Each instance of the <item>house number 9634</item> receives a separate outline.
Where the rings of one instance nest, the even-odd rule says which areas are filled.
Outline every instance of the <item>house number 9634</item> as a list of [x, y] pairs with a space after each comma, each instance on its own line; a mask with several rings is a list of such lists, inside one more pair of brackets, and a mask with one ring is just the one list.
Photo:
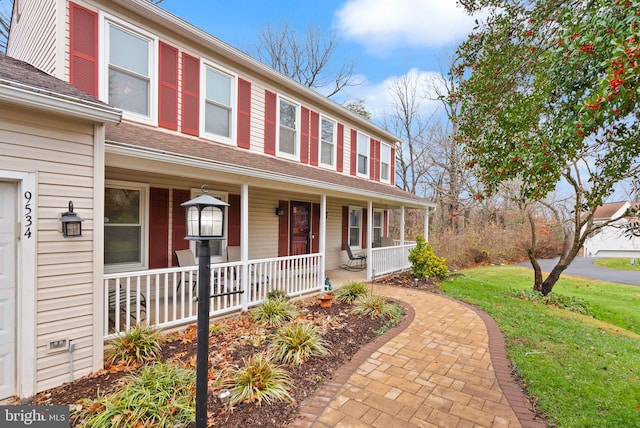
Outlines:
[[33, 224], [31, 203], [32, 199], [32, 193], [29, 191], [25, 191], [24, 194], [25, 201], [24, 208], [24, 236], [31, 239], [32, 233], [31, 228]]

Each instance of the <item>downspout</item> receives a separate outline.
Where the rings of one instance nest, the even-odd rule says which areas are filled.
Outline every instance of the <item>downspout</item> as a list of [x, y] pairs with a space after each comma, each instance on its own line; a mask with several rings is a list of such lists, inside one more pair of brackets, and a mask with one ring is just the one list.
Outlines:
[[373, 238], [372, 240], [373, 230], [373, 205], [371, 200], [369, 199], [367, 209], [367, 244], [367, 280], [371, 280], [374, 275], [372, 263], [372, 246]]
[[426, 242], [429, 242], [429, 216], [431, 211], [431, 207], [427, 207], [425, 211], [424, 230], [424, 237]]
[[319, 235], [319, 251], [320, 255], [319, 266], [320, 271], [318, 288], [319, 286], [321, 290], [324, 285], [324, 281], [326, 277], [326, 237], [327, 209], [327, 203], [326, 194], [322, 194], [320, 202], [320, 219], [319, 226], [320, 230], [318, 231]]

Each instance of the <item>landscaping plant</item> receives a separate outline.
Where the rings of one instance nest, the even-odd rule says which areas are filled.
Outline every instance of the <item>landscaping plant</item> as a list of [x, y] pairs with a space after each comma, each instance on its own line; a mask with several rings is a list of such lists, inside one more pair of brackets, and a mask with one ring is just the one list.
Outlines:
[[280, 328], [276, 333], [275, 337], [269, 346], [270, 355], [278, 362], [290, 365], [300, 365], [313, 356], [324, 356], [329, 354], [328, 343], [322, 337], [314, 326], [304, 323], [293, 323]]
[[409, 260], [412, 265], [412, 268], [415, 275], [420, 278], [433, 277], [440, 279], [445, 278], [448, 273], [448, 269], [444, 258], [436, 256], [431, 246], [421, 234], [416, 237], [416, 246], [409, 251]]
[[160, 354], [162, 339], [160, 331], [156, 328], [145, 323], [132, 328], [127, 332], [119, 335], [110, 342], [112, 349], [107, 355], [106, 362], [111, 365], [122, 364], [127, 365], [140, 364], [145, 362], [158, 360]]
[[136, 375], [132, 375], [127, 378], [127, 385], [116, 393], [98, 399], [94, 401], [83, 400], [81, 410], [74, 414], [75, 425], [91, 428], [109, 428], [168, 427], [186, 426], [195, 419], [195, 372], [191, 369], [181, 368], [171, 364], [159, 364], [144, 366]]
[[365, 283], [360, 281], [351, 281], [334, 291], [336, 301], [347, 303], [351, 303], [360, 297], [365, 295], [369, 292]]
[[251, 312], [250, 316], [254, 321], [266, 323], [271, 326], [276, 327], [280, 326], [296, 317], [298, 312], [293, 304], [286, 298], [277, 297], [275, 298], [268, 298], [256, 309]]
[[229, 405], [231, 407], [239, 403], [246, 402], [257, 403], [257, 405], [261, 405], [263, 401], [268, 404], [272, 404], [278, 401], [293, 401], [289, 392], [292, 387], [287, 371], [282, 368], [277, 364], [267, 355], [263, 353], [256, 353], [247, 360], [243, 360], [245, 365], [235, 371], [228, 380], [226, 386], [230, 390]]
[[386, 297], [379, 295], [365, 295], [356, 300], [352, 312], [359, 315], [368, 315], [374, 318], [380, 317], [393, 318], [397, 315], [397, 309], [395, 305], [387, 301]]

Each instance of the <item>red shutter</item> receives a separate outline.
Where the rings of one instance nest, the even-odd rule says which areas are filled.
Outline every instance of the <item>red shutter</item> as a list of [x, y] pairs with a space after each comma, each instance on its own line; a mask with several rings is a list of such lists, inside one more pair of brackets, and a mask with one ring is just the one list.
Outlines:
[[238, 105], [237, 128], [237, 143], [238, 147], [248, 149], [250, 148], [250, 130], [251, 108], [251, 82], [238, 78]]
[[229, 206], [227, 211], [228, 225], [228, 246], [241, 246], [241, 216], [240, 195], [229, 194]]
[[199, 135], [199, 79], [200, 75], [199, 71], [199, 59], [184, 53], [182, 54], [182, 97], [181, 124], [182, 132], [186, 134], [197, 136]]
[[279, 203], [279, 209], [283, 210], [284, 215], [278, 216], [278, 257], [284, 257], [289, 255], [289, 202], [282, 199]]
[[375, 157], [375, 140], [372, 138], [370, 138], [369, 157], [369, 176], [370, 180], [375, 180], [375, 166], [376, 162]]
[[172, 266], [178, 266], [178, 262], [175, 253], [176, 250], [180, 250], [189, 249], [189, 241], [185, 239], [186, 233], [186, 212], [185, 207], [181, 206], [180, 204], [191, 199], [189, 190], [173, 189], [172, 214], [173, 221], [172, 226]]
[[173, 130], [177, 130], [178, 126], [178, 49], [159, 41], [159, 110], [158, 125], [162, 127]]
[[169, 251], [169, 189], [150, 188], [149, 221], [149, 269], [169, 267], [168, 255]]
[[342, 250], [346, 249], [346, 246], [349, 242], [349, 207], [347, 206], [343, 206], [342, 209]]
[[392, 147], [390, 153], [390, 179], [390, 183], [391, 185], [395, 185], [395, 160], [396, 162], [395, 155], [395, 149], [396, 148]]
[[69, 66], [70, 78], [70, 84], [82, 90], [88, 94], [97, 97], [98, 91], [98, 14], [69, 1], [69, 23], [70, 62]]
[[267, 90], [265, 92], [265, 110], [264, 141], [264, 151], [266, 154], [275, 155], [276, 151], [276, 113], [277, 103], [276, 94]]
[[310, 164], [314, 166], [318, 166], [319, 154], [319, 113], [311, 111], [310, 126], [311, 127], [310, 134]]
[[355, 176], [357, 169], [357, 130], [351, 130], [351, 135], [350, 156], [351, 160], [350, 165], [350, 174]]
[[312, 220], [311, 231], [312, 235], [311, 250], [312, 253], [319, 253], [320, 231], [320, 205], [316, 203], [312, 203]]
[[367, 230], [368, 224], [367, 209], [363, 207], [362, 212], [362, 239], [361, 248], [367, 248]]
[[310, 110], [304, 107], [301, 108], [300, 133], [300, 162], [304, 164], [309, 163], [309, 141], [310, 135], [309, 131], [310, 115]]
[[343, 172], [344, 164], [343, 166], [344, 160], [344, 124], [338, 124], [337, 145], [336, 162], [336, 166], [337, 172]]

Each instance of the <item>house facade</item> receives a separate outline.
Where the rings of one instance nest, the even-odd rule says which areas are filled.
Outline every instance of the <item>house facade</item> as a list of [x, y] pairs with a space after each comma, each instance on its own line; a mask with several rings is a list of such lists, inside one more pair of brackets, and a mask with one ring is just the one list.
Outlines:
[[[346, 245], [367, 255], [367, 278], [407, 267], [407, 253], [411, 246], [402, 236], [394, 237], [397, 245], [383, 248], [381, 239], [388, 236], [388, 210], [424, 209], [426, 233], [431, 202], [399, 190], [394, 184], [396, 136], [284, 76], [146, 0], [73, 1], [57, 0], [22, 0], [14, 5], [7, 55], [26, 62], [103, 102], [108, 112], [121, 111], [121, 120], [102, 120], [94, 146], [96, 150], [91, 182], [64, 180], [64, 190], [84, 219], [83, 236], [69, 241], [49, 229], [51, 242], [45, 249], [35, 248], [32, 258], [40, 261], [46, 252], [58, 254], [46, 263], [52, 274], [76, 278], [72, 285], [62, 280], [58, 289], [83, 288], [82, 300], [65, 297], [72, 307], [46, 309], [44, 285], [36, 279], [34, 287], [37, 354], [29, 364], [35, 367], [30, 385], [14, 388], [13, 395], [25, 396], [69, 380], [69, 355], [52, 354], [54, 362], [43, 363], [49, 341], [74, 340], [77, 359], [70, 375], [78, 377], [102, 366], [103, 340], [142, 321], [170, 328], [195, 319], [194, 298], [197, 266], [180, 266], [176, 252], [189, 249], [197, 257], [195, 245], [185, 240], [185, 213], [180, 204], [198, 195], [205, 184], [210, 194], [228, 203], [225, 240], [211, 242], [213, 295], [237, 289], [245, 292], [211, 298], [212, 315], [247, 309], [263, 300], [269, 290], [280, 289], [293, 296], [321, 290], [328, 272], [347, 262]], [[75, 178], [83, 167], [81, 156], [72, 147], [41, 155], [66, 165], [61, 171]], [[57, 326], [49, 336], [40, 331], [41, 319]], [[49, 209], [39, 204], [36, 210], [48, 212], [50, 224], [53, 202], [39, 195], [38, 202], [51, 202]], [[79, 342], [74, 325], [84, 325], [90, 332]], [[72, 244], [88, 252], [78, 254], [67, 247]]]
[[640, 238], [635, 236], [630, 237], [625, 234], [626, 227], [631, 219], [624, 214], [631, 208], [637, 208], [638, 202], [620, 201], [618, 202], [607, 203], [596, 209], [594, 216], [594, 224], [607, 224], [589, 235], [584, 243], [583, 250], [583, 255], [589, 257], [617, 257], [640, 258]]

